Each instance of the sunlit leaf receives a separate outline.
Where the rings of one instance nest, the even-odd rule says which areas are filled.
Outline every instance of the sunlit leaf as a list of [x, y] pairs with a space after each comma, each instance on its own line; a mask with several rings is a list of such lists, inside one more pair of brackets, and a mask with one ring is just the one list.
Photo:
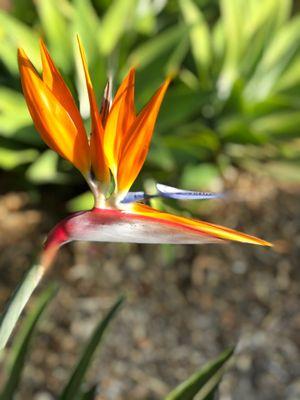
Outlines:
[[58, 159], [59, 158], [57, 154], [51, 150], [46, 150], [28, 169], [26, 172], [26, 175], [29, 180], [35, 183], [64, 182], [68, 177], [58, 171], [57, 167]]
[[22, 95], [18, 92], [5, 87], [0, 87], [0, 135], [6, 136], [8, 137], [13, 136], [16, 131], [22, 128], [32, 124], [31, 119], [24, 100]]
[[9, 170], [14, 168], [22, 164], [33, 162], [37, 157], [38, 155], [38, 151], [33, 149], [19, 150], [15, 150], [3, 148], [0, 147], [0, 168], [7, 170]]
[[67, 203], [67, 207], [69, 211], [74, 212], [82, 210], [88, 210], [93, 208], [94, 203], [94, 199], [92, 194], [90, 191], [79, 195], [71, 200]]
[[106, 12], [101, 22], [101, 26], [100, 30], [98, 34], [99, 42], [99, 47], [102, 53], [102, 54], [106, 55], [110, 54], [117, 44], [122, 35], [128, 26], [130, 26], [130, 22], [132, 19], [137, 0], [113, 0], [110, 6]]
[[272, 41], [261, 60], [252, 79], [249, 82], [246, 89], [246, 96], [250, 99], [260, 99], [268, 95], [279, 78], [283, 75], [286, 68], [290, 65], [297, 55], [300, 50], [300, 17], [296, 17], [288, 24], [284, 25], [278, 33], [274, 36]]
[[161, 33], [154, 36], [156, 37], [150, 39], [142, 44], [138, 47], [130, 54], [128, 62], [129, 65], [133, 65], [142, 68], [149, 64], [162, 55], [174, 48], [178, 41], [182, 40], [183, 36], [187, 34], [188, 30], [184, 25], [175, 25], [175, 26], [165, 30]]
[[273, 113], [257, 119], [253, 121], [251, 125], [253, 130], [258, 133], [267, 134], [271, 135], [275, 138], [289, 138], [294, 136], [299, 137], [300, 115], [298, 111], [288, 111], [286, 112], [279, 112]]
[[191, 45], [192, 52], [197, 66], [200, 78], [206, 75], [207, 70], [212, 60], [210, 35], [209, 28], [204, 16], [201, 11], [194, 3], [192, 0], [181, 0], [180, 5], [182, 13], [187, 25], [190, 27], [189, 34]]
[[44, 268], [40, 265], [33, 265], [29, 270], [24, 277], [9, 300], [4, 311], [1, 315], [0, 320], [0, 351], [4, 348], [19, 318], [19, 317], [28, 301], [41, 279], [44, 273]]
[[208, 399], [212, 392], [214, 392], [219, 382], [222, 375], [224, 365], [232, 356], [235, 349], [231, 348], [222, 353], [218, 358], [208, 363], [198, 371], [172, 391], [171, 393], [166, 396], [165, 400], [193, 400], [197, 394], [197, 400], [203, 400]]
[[29, 347], [30, 342], [37, 324], [46, 307], [53, 298], [57, 291], [56, 286], [51, 286], [40, 295], [35, 304], [33, 309], [29, 311], [29, 312], [22, 324], [19, 332], [10, 350], [9, 359], [6, 365], [8, 379], [5, 383], [2, 393], [0, 395], [0, 400], [13, 400], [15, 394], [18, 388], [19, 383], [24, 366]]
[[37, 1], [36, 4], [40, 19], [52, 56], [59, 67], [63, 69], [64, 73], [70, 70], [72, 63], [72, 51], [70, 33], [68, 26], [68, 22], [64, 13], [71, 12], [69, 3], [62, 0], [58, 2], [50, 0], [43, 0], [41, 1]]
[[239, 76], [238, 72], [240, 56], [244, 45], [245, 36], [245, 32], [243, 29], [243, 18], [244, 6], [242, 5], [243, 1], [239, 0], [221, 0], [220, 2], [221, 14], [223, 29], [225, 47], [224, 62], [222, 70], [218, 82], [219, 92], [222, 97], [227, 97], [235, 80]]
[[18, 67], [16, 53], [18, 47], [22, 47], [37, 67], [39, 67], [40, 63], [38, 43], [39, 34], [23, 23], [13, 17], [7, 12], [0, 10], [0, 58], [12, 74], [18, 74]]

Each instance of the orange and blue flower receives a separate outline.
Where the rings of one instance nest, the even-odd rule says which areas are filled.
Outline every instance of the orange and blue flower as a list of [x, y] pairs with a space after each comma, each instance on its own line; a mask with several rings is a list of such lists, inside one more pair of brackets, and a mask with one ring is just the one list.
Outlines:
[[[270, 246], [266, 241], [231, 229], [197, 220], [174, 215], [156, 210], [142, 203], [149, 196], [143, 192], [129, 192], [130, 188], [137, 177], [145, 161], [161, 104], [171, 79], [166, 80], [140, 112], [136, 112], [134, 102], [135, 70], [131, 69], [121, 84], [112, 100], [109, 95], [111, 88], [107, 86], [101, 109], [99, 109], [89, 73], [83, 47], [78, 39], [79, 47], [90, 105], [91, 131], [88, 136], [79, 111], [72, 95], [50, 56], [43, 42], [41, 42], [42, 76], [39, 75], [23, 50], [19, 49], [18, 58], [23, 92], [35, 126], [45, 143], [53, 150], [72, 163], [84, 176], [94, 195], [95, 205], [93, 209], [74, 214], [59, 223], [49, 235], [46, 245], [49, 254], [64, 243], [74, 240], [150, 243], [201, 243], [227, 241], [233, 241]], [[206, 199], [219, 197], [212, 193], [206, 193], [186, 191], [159, 184], [155, 196], [178, 199]]]

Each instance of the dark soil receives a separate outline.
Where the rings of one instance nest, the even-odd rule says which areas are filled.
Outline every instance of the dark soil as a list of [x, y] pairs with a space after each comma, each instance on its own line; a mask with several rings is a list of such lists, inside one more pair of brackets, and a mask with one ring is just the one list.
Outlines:
[[[167, 392], [205, 363], [230, 345], [237, 344], [236, 355], [220, 387], [219, 400], [295, 400], [300, 398], [300, 270], [299, 266], [300, 246], [300, 188], [282, 187], [266, 179], [254, 179], [241, 175], [234, 185], [239, 191], [239, 201], [223, 203], [219, 201], [204, 219], [245, 231], [274, 242], [275, 246], [271, 249], [239, 244], [189, 246], [129, 245], [77, 243], [69, 245], [61, 250], [55, 267], [43, 281], [43, 286], [54, 280], [60, 281], [60, 290], [39, 327], [25, 370], [18, 399], [50, 400], [55, 399], [67, 380], [73, 365], [96, 323], [122, 292], [127, 298], [125, 305], [111, 326], [101, 350], [96, 358], [87, 380], [88, 385], [99, 383], [99, 400], [121, 400], [162, 399]], [[56, 221], [48, 212], [28, 209], [26, 195], [8, 194], [0, 198], [0, 269], [1, 273], [0, 304], [4, 303], [22, 275], [33, 261], [33, 255], [40, 246], [45, 234]]]

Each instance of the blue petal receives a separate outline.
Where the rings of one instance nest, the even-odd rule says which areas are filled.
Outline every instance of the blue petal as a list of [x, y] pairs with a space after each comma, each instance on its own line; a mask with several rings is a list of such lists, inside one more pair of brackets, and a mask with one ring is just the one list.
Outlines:
[[141, 191], [137, 192], [128, 192], [125, 197], [121, 202], [122, 203], [129, 203], [136, 202], [144, 200], [146, 196], [145, 192]]
[[193, 200], [214, 199], [224, 197], [222, 196], [224, 195], [215, 193], [207, 192], [203, 192], [191, 191], [183, 190], [175, 188], [165, 185], [161, 184], [157, 184], [156, 187], [160, 196], [162, 197], [174, 199], [185, 200]]

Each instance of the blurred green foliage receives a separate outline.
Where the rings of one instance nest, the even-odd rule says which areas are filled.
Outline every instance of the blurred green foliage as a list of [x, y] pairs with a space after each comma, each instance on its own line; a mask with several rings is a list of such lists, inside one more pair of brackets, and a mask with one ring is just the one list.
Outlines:
[[56, 0], [11, 0], [9, 10], [0, 10], [0, 66], [1, 70], [0, 91], [0, 169], [12, 170], [35, 187], [40, 184], [67, 184], [74, 189], [72, 193], [80, 193], [79, 175], [67, 173], [70, 165], [48, 152], [33, 127], [21, 94], [16, 58], [16, 48], [22, 46], [39, 69], [40, 67], [38, 39], [44, 37], [54, 59], [79, 102], [82, 115], [88, 117], [87, 95], [78, 67], [78, 54], [75, 43], [75, 35], [79, 34], [86, 49], [91, 75], [97, 92], [99, 103], [104, 88], [108, 70], [113, 71], [117, 85], [132, 64], [137, 67], [137, 81], [136, 96], [138, 110], [145, 103], [167, 74], [176, 74], [165, 100], [159, 118], [150, 153], [137, 187], [141, 187], [143, 178], [152, 177], [158, 181], [193, 189], [206, 188], [231, 165], [256, 171], [265, 171], [278, 178], [296, 181], [300, 179], [300, 112], [300, 15], [292, 10], [293, 0], [248, 0], [246, 8], [244, 0], [173, 0], [169, 1], [133, 0]]
[[[12, 400], [17, 396], [22, 377], [23, 370], [26, 364], [27, 358], [30, 354], [30, 350], [31, 342], [40, 320], [49, 304], [53, 299], [57, 291], [57, 287], [54, 284], [43, 291], [19, 327], [19, 331], [8, 352], [2, 359], [5, 372], [6, 380], [3, 386], [0, 390], [0, 400]], [[90, 367], [96, 352], [102, 343], [104, 335], [111, 322], [116, 315], [124, 301], [124, 297], [120, 296], [106, 314], [97, 324], [87, 342], [69, 378], [57, 399], [62, 400], [91, 400], [96, 399], [98, 390], [97, 383], [87, 390], [85, 380], [86, 375]], [[214, 360], [206, 364], [190, 377], [180, 384], [165, 397], [165, 400], [191, 400], [195, 398], [198, 400], [212, 400], [215, 396], [220, 382], [224, 373], [226, 365], [233, 355], [235, 349], [231, 348], [226, 350]]]

